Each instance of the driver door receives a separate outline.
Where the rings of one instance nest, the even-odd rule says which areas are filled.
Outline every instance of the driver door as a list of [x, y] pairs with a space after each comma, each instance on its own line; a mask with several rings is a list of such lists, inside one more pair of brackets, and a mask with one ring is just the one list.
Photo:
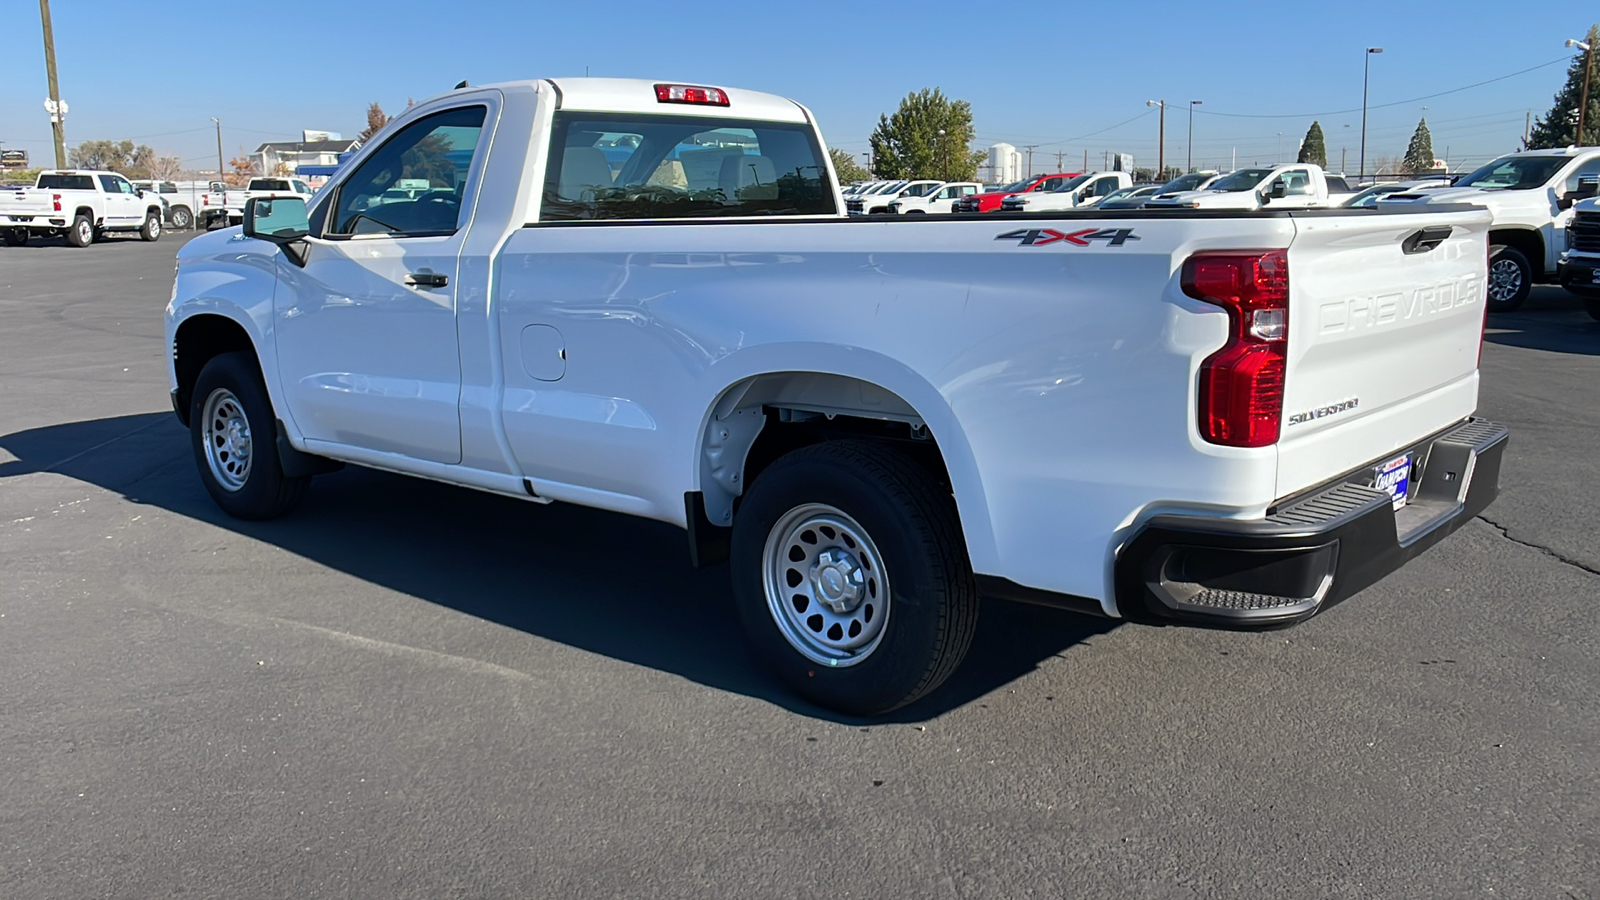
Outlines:
[[[275, 301], [276, 343], [281, 380], [291, 416], [305, 438], [443, 463], [461, 462], [459, 403], [461, 381], [456, 319], [459, 258], [470, 224], [470, 207], [486, 156], [483, 131], [489, 108], [480, 100], [423, 116], [394, 134], [333, 187], [314, 211], [304, 267], [282, 263]], [[402, 179], [428, 179], [430, 190], [409, 201], [374, 202]]]

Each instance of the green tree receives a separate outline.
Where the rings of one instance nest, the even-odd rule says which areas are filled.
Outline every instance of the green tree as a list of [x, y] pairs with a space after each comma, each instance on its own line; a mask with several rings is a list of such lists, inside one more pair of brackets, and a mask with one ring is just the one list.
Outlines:
[[[1592, 49], [1585, 53], [1579, 53], [1569, 67], [1567, 82], [1555, 96], [1551, 110], [1535, 120], [1527, 145], [1528, 149], [1560, 148], [1573, 144], [1588, 146], [1600, 145], [1600, 65], [1595, 57], [1600, 49], [1600, 25], [1591, 25], [1585, 41]], [[1588, 105], [1585, 113], [1581, 138], [1576, 134], [1579, 102], [1583, 93], [1586, 67], [1588, 68]]]
[[1420, 174], [1430, 172], [1433, 168], [1434, 156], [1430, 132], [1423, 117], [1419, 123], [1411, 139], [1401, 164], [1402, 171], [1411, 174]]
[[151, 171], [157, 164], [156, 153], [147, 145], [135, 145], [130, 139], [117, 142], [106, 140], [91, 140], [82, 142], [72, 149], [69, 155], [69, 165], [74, 168], [107, 170], [117, 172], [131, 179], [141, 179], [153, 177]]
[[832, 161], [838, 181], [842, 185], [846, 185], [856, 182], [871, 180], [872, 176], [868, 171], [855, 162], [854, 158], [849, 153], [838, 148], [829, 148], [829, 155]]
[[948, 99], [937, 87], [912, 93], [905, 98], [892, 116], [882, 116], [870, 139], [874, 163], [874, 175], [884, 178], [934, 178], [951, 181], [975, 180], [978, 165], [985, 159], [985, 154], [969, 149], [974, 137], [971, 103]]
[[364, 144], [369, 139], [386, 125], [390, 119], [383, 111], [379, 103], [375, 101], [369, 105], [366, 115], [367, 121], [367, 127], [357, 135], [357, 140]]
[[1296, 162], [1313, 164], [1326, 169], [1327, 161], [1324, 133], [1318, 121], [1313, 121], [1301, 144]]

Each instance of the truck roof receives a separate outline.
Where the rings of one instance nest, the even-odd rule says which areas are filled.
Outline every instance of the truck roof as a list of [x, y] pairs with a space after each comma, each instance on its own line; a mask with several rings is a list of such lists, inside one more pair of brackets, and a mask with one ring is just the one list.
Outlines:
[[[780, 96], [701, 82], [683, 81], [582, 77], [546, 79], [559, 93], [559, 109], [571, 110], [750, 119], [808, 124], [810, 120], [803, 108], [794, 101]], [[656, 84], [681, 84], [699, 87], [714, 87], [725, 92], [728, 106], [662, 102], [656, 98]]]

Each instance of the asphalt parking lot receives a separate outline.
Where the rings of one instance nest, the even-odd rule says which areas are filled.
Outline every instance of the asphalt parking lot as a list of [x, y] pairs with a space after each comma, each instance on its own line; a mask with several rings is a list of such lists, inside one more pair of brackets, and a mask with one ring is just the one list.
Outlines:
[[1524, 311], [1490, 319], [1481, 413], [1512, 426], [1500, 501], [1414, 564], [1324, 616], [1289, 631], [1246, 633], [1132, 626], [991, 602], [969, 661], [939, 693], [883, 722], [846, 721], [794, 701], [745, 660], [723, 570], [694, 571], [676, 529], [571, 507], [542, 507], [355, 468], [320, 478], [297, 513], [267, 524], [227, 520], [205, 495], [167, 395], [161, 318], [182, 233], [150, 245], [119, 238], [81, 250], [54, 243], [0, 249], [0, 817], [0, 897], [920, 897], [1592, 897], [1600, 895], [1600, 554], [1600, 326], [1557, 288], [1539, 288]]

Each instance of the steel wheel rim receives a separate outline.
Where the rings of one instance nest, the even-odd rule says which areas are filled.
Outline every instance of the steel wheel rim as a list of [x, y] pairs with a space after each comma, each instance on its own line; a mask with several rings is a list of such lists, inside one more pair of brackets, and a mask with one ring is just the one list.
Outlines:
[[249, 477], [253, 457], [250, 426], [240, 401], [232, 392], [224, 388], [218, 388], [210, 394], [203, 409], [202, 422], [202, 435], [207, 461], [214, 480], [226, 491], [235, 492], [243, 488]]
[[179, 210], [173, 214], [174, 227], [185, 228], [192, 223], [192, 217], [187, 211]]
[[763, 551], [763, 582], [769, 611], [779, 630], [794, 649], [813, 662], [831, 667], [845, 667], [862, 662], [876, 650], [885, 634], [890, 612], [890, 589], [881, 553], [864, 528], [846, 513], [825, 504], [804, 504], [789, 511], [773, 525]]
[[1519, 292], [1523, 282], [1521, 267], [1513, 260], [1505, 259], [1494, 262], [1490, 267], [1488, 292], [1491, 299], [1502, 302], [1510, 300]]

